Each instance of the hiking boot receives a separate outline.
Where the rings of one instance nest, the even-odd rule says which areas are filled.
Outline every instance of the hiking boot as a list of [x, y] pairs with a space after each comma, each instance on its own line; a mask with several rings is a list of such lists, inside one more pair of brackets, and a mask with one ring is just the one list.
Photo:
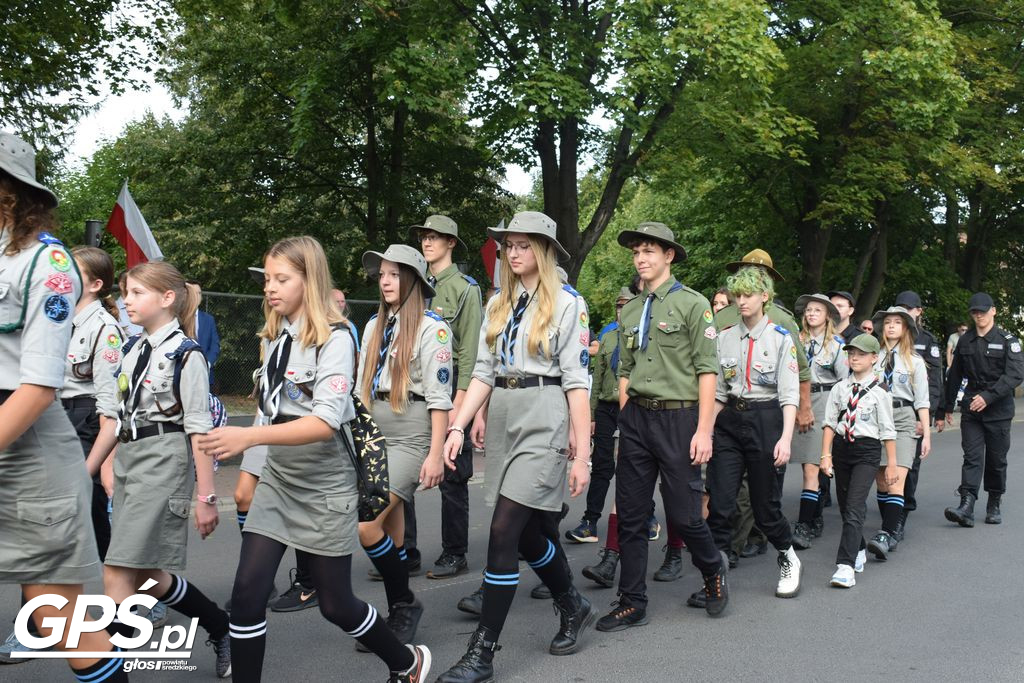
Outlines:
[[682, 576], [683, 565], [681, 555], [681, 549], [668, 547], [666, 545], [665, 556], [662, 566], [653, 574], [653, 580], [661, 582], [669, 582], [677, 580]]
[[551, 642], [549, 650], [552, 655], [567, 655], [576, 652], [579, 647], [579, 640], [585, 630], [592, 624], [596, 617], [596, 613], [588, 600], [572, 585], [568, 591], [553, 598], [554, 606], [560, 617], [560, 623], [559, 630]]
[[[602, 552], [601, 559], [599, 563], [593, 566], [587, 566], [582, 569], [582, 575], [603, 587], [608, 588], [612, 587], [615, 581], [616, 571], [619, 562], [620, 552], [606, 548]], [[656, 574], [654, 579], [658, 580]]]

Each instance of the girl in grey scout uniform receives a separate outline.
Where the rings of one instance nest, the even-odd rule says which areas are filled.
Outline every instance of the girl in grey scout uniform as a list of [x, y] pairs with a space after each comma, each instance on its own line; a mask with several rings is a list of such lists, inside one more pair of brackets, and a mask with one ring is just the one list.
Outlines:
[[580, 634], [595, 620], [594, 610], [573, 586], [571, 573], [555, 534], [544, 535], [551, 513], [561, 511], [566, 483], [571, 429], [574, 433], [575, 457], [567, 477], [572, 497], [581, 494], [589, 481], [588, 319], [585, 302], [569, 285], [560, 286], [554, 259], [569, 256], [557, 241], [555, 222], [539, 212], [518, 212], [506, 229], [488, 229], [489, 236], [501, 242], [501, 291], [487, 303], [472, 382], [451, 426], [445, 446], [446, 466], [453, 468], [467, 429], [478, 409], [488, 398], [486, 502], [493, 507], [480, 622], [463, 657], [437, 680], [441, 683], [468, 683], [494, 680], [493, 655], [519, 581], [518, 559], [521, 554], [551, 592], [561, 625], [548, 650], [562, 656], [578, 651]]
[[803, 478], [798, 520], [793, 529], [793, 545], [800, 550], [810, 548], [814, 537], [820, 537], [823, 530], [823, 521], [819, 480], [819, 460], [821, 441], [821, 427], [829, 392], [835, 384], [846, 377], [849, 371], [843, 339], [836, 332], [839, 315], [838, 310], [827, 296], [820, 294], [808, 294], [797, 298], [796, 309], [798, 315], [802, 314], [801, 330], [798, 341], [805, 350], [811, 375], [811, 400], [815, 426], [807, 431], [794, 433], [792, 445], [792, 462], [801, 463]]
[[391, 681], [421, 681], [430, 668], [430, 653], [424, 646], [407, 647], [397, 640], [373, 607], [355, 597], [351, 585], [351, 556], [357, 545], [358, 496], [356, 475], [342, 439], [352, 439], [348, 424], [356, 416], [351, 397], [355, 367], [354, 339], [332, 299], [329, 269], [321, 244], [309, 236], [288, 238], [273, 245], [265, 257], [265, 326], [262, 332], [262, 367], [258, 374], [260, 407], [269, 425], [216, 428], [200, 444], [219, 459], [235, 456], [256, 445], [268, 445], [268, 455], [245, 523], [240, 557], [232, 594], [231, 633], [233, 678], [246, 682], [260, 681], [266, 642], [266, 606], [278, 566], [289, 545], [306, 557], [319, 598], [318, 605], [322, 615], [378, 655], [391, 669]]
[[[121, 361], [122, 332], [116, 318], [118, 310], [110, 294], [114, 281], [113, 259], [104, 251], [94, 247], [78, 247], [71, 252], [83, 280], [83, 294], [75, 308], [70, 346], [68, 350], [64, 384], [61, 394], [61, 402], [78, 435], [85, 457], [89, 454], [103, 424], [116, 421], [116, 412], [100, 413], [98, 405], [114, 406], [117, 389], [116, 373]], [[100, 558], [104, 560], [110, 540], [110, 525], [107, 509], [108, 493], [97, 477], [93, 482], [92, 520]], [[102, 468], [112, 490], [112, 462], [108, 459]]]
[[903, 307], [893, 306], [886, 310], [877, 312], [873, 318], [876, 330], [882, 330], [882, 351], [874, 366], [883, 387], [890, 392], [896, 429], [896, 466], [880, 469], [877, 474], [877, 500], [882, 519], [882, 527], [868, 543], [868, 549], [880, 561], [886, 560], [889, 552], [896, 551], [898, 541], [895, 535], [904, 507], [904, 488], [908, 474], [914, 462], [918, 438], [922, 439], [920, 456], [923, 461], [930, 453], [930, 398], [927, 371], [924, 361], [914, 350], [915, 321]]
[[358, 395], [370, 409], [386, 441], [391, 503], [378, 518], [359, 524], [360, 542], [384, 581], [389, 608], [388, 624], [403, 643], [411, 643], [424, 608], [409, 588], [409, 571], [403, 543], [404, 535], [404, 502], [409, 502], [420, 484], [426, 489], [439, 485], [444, 474], [442, 451], [451, 403], [452, 357], [450, 328], [441, 316], [425, 309], [425, 298], [434, 296], [434, 290], [427, 282], [427, 262], [417, 250], [405, 245], [390, 245], [384, 253], [370, 251], [363, 254], [363, 266], [370, 278], [377, 278], [381, 295], [380, 312], [369, 320], [363, 332], [364, 345]]
[[[118, 381], [120, 404], [115, 404], [112, 395], [100, 395], [98, 409], [104, 414], [117, 414], [117, 421], [104, 425], [86, 462], [93, 474], [120, 440], [114, 462], [114, 492], [111, 542], [105, 559], [104, 590], [118, 604], [137, 593], [149, 579], [156, 583], [144, 591], [184, 615], [198, 619], [215, 650], [217, 677], [228, 677], [231, 669], [227, 614], [188, 581], [173, 572], [185, 570], [189, 512], [194, 491], [196, 502], [195, 525], [204, 539], [218, 524], [212, 457], [199, 447], [199, 437], [212, 429], [209, 405], [209, 376], [206, 362], [193, 337], [199, 290], [187, 284], [178, 270], [167, 262], [149, 262], [134, 267], [128, 272], [126, 306], [131, 321], [143, 327], [143, 333], [125, 343]], [[135, 628], [115, 618], [109, 630], [131, 637]]]
[[871, 334], [860, 334], [843, 347], [847, 351], [851, 374], [829, 391], [823, 426], [820, 463], [821, 474], [828, 477], [835, 476], [837, 496], [843, 524], [836, 561], [837, 567], [830, 584], [841, 589], [855, 586], [855, 573], [863, 572], [866, 559], [863, 526], [866, 514], [866, 500], [878, 470], [883, 442], [889, 466], [896, 463], [895, 430], [892, 401], [874, 373], [874, 365], [880, 349], [878, 341]]
[[735, 508], [743, 473], [747, 472], [751, 503], [756, 523], [778, 551], [780, 574], [776, 596], [782, 598], [796, 597], [800, 587], [801, 564], [793, 546], [790, 526], [781, 509], [781, 490], [777, 469], [789, 461], [799, 394], [799, 371], [793, 338], [785, 328], [773, 324], [764, 313], [774, 295], [774, 285], [769, 275], [759, 267], [742, 267], [726, 281], [736, 299], [741, 321], [723, 330], [718, 336], [719, 370], [716, 393], [716, 418], [712, 457], [708, 465], [709, 513], [708, 523], [719, 549], [727, 553], [731, 538], [730, 518]]
[[[0, 583], [19, 584], [25, 600], [56, 593], [69, 601], [63, 609], [43, 605], [31, 615], [37, 625], [47, 618], [71, 619], [77, 597], [83, 593], [83, 584], [98, 578], [101, 570], [94, 535], [84, 511], [91, 508], [92, 485], [84, 467], [76, 433], [55, 396], [64, 383], [65, 362], [72, 331], [72, 311], [83, 288], [69, 252], [45, 230], [56, 228], [56, 195], [35, 180], [35, 152], [25, 141], [7, 133], [0, 133], [0, 400], [0, 522]], [[85, 681], [127, 681], [122, 659], [68, 659], [76, 678]], [[113, 649], [103, 633], [84, 633], [79, 642], [78, 651], [101, 652]], [[57, 648], [66, 649], [63, 637]]]

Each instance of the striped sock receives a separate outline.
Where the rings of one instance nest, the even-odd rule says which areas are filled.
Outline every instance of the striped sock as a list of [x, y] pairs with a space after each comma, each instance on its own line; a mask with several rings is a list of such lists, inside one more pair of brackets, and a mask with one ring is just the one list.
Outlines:
[[199, 619], [199, 623], [208, 633], [212, 639], [218, 640], [228, 633], [228, 615], [214, 603], [197, 588], [189, 583], [182, 577], [172, 574], [170, 587], [165, 595], [158, 598], [160, 602], [186, 616]]
[[896, 494], [889, 494], [887, 500], [883, 514], [882, 528], [890, 534], [894, 532], [898, 523], [905, 504], [904, 496]]
[[248, 510], [236, 510], [236, 516], [237, 522], [240, 532], [243, 531], [244, 525], [247, 518]]
[[529, 565], [546, 586], [551, 590], [552, 595], [556, 596], [567, 592], [571, 587], [571, 579], [567, 571], [567, 562], [562, 554], [561, 547], [547, 538], [543, 538], [546, 542], [545, 549], [539, 558], [533, 561], [528, 561]]
[[818, 490], [803, 489], [801, 493], [798, 521], [807, 524], [812, 523], [816, 516], [818, 511], [819, 495]]
[[343, 629], [346, 633], [354, 638], [372, 652], [378, 655], [388, 666], [391, 671], [408, 671], [415, 663], [415, 657], [411, 649], [402, 644], [379, 616], [373, 605], [365, 604], [366, 610], [365, 615], [354, 629]]
[[385, 535], [381, 540], [370, 546], [364, 546], [364, 550], [380, 574], [384, 582], [389, 607], [401, 602], [410, 603], [415, 599], [413, 594], [409, 587], [409, 574], [407, 565], [401, 556], [404, 550], [400, 551], [389, 536]]
[[229, 631], [231, 643], [232, 673], [233, 678], [240, 681], [259, 680], [262, 672], [266, 642], [267, 620], [263, 618], [254, 623], [244, 624], [232, 620], [229, 624]]
[[[117, 682], [127, 682], [129, 679], [123, 668], [124, 661], [122, 657], [108, 659], [100, 659], [90, 666], [80, 669], [72, 669], [77, 680], [83, 683], [99, 683], [104, 681]], [[120, 648], [114, 647], [114, 652], [121, 652]]]
[[[107, 625], [105, 630], [111, 635], [119, 634], [129, 638], [136, 636], [136, 631], [135, 627], [126, 624], [117, 617], [115, 611], [115, 615], [112, 621]], [[137, 608], [132, 608], [132, 613], [137, 614]], [[115, 606], [119, 609], [120, 605]]]
[[483, 591], [483, 602], [480, 622], [480, 626], [487, 627], [497, 633], [501, 632], [512, 603], [519, 581], [519, 572], [515, 570], [493, 570], [487, 569], [484, 574]]

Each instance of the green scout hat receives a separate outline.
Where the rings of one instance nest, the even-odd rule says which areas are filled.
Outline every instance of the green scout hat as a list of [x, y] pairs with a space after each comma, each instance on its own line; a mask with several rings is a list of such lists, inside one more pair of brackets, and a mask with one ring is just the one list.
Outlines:
[[627, 287], [622, 287], [620, 291], [616, 300], [616, 303], [623, 301], [627, 302], [633, 299], [636, 295]]
[[545, 214], [533, 211], [517, 212], [506, 228], [487, 228], [488, 235], [500, 244], [502, 238], [508, 233], [517, 233], [541, 236], [550, 242], [555, 249], [559, 260], [563, 261], [569, 259], [570, 255], [557, 240], [557, 227], [555, 222]]
[[913, 331], [917, 329], [917, 325], [914, 319], [904, 307], [900, 306], [892, 306], [887, 309], [876, 311], [872, 319], [873, 324], [881, 336], [882, 333], [881, 328], [884, 323], [884, 319], [888, 316], [893, 315], [897, 315], [901, 317], [909, 330]]
[[857, 349], [867, 353], [880, 353], [880, 345], [878, 340], [872, 334], [862, 333], [855, 337], [848, 343], [844, 346], [844, 350]]
[[374, 251], [367, 251], [362, 256], [362, 262], [364, 269], [370, 277], [375, 277], [379, 272], [382, 259], [384, 260], [408, 266], [416, 273], [424, 288], [426, 297], [434, 297], [435, 291], [427, 279], [427, 262], [419, 251], [407, 245], [392, 244], [382, 253]]
[[674, 250], [674, 257], [672, 263], [679, 263], [687, 258], [685, 248], [675, 240], [674, 234], [668, 226], [659, 222], [641, 222], [636, 229], [622, 231], [618, 236], [618, 243], [622, 246], [629, 248], [629, 243], [637, 239], [655, 241], [666, 247]]
[[828, 297], [820, 293], [814, 294], [806, 294], [797, 298], [795, 305], [795, 310], [798, 316], [802, 316], [802, 312], [810, 302], [818, 302], [825, 306], [832, 321], [838, 324], [841, 317], [837, 308]]
[[779, 272], [774, 269], [772, 260], [769, 254], [765, 251], [761, 249], [754, 249], [743, 257], [740, 261], [727, 263], [725, 267], [728, 272], [732, 273], [736, 273], [740, 268], [748, 266], [758, 266], [764, 268], [772, 278], [777, 282], [785, 281]]
[[58, 202], [57, 196], [48, 188], [36, 180], [35, 151], [32, 146], [19, 137], [9, 133], [0, 131], [0, 169], [8, 173], [16, 180], [26, 185], [42, 191], [47, 197], [50, 207], [56, 207]]
[[433, 231], [441, 235], [454, 237], [456, 241], [455, 253], [468, 258], [468, 246], [459, 238], [457, 225], [453, 220], [447, 216], [441, 215], [431, 215], [421, 224], [414, 225], [410, 227], [410, 239], [419, 240], [419, 232], [425, 230]]

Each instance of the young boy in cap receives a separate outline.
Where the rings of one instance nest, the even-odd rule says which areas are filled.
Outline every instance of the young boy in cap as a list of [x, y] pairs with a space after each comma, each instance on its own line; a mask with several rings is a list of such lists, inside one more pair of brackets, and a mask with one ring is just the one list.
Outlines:
[[646, 623], [647, 521], [656, 480], [660, 476], [667, 524], [675, 528], [690, 550], [691, 559], [704, 578], [708, 615], [720, 615], [728, 602], [726, 564], [716, 549], [702, 512], [701, 465], [710, 459], [717, 361], [715, 342], [717, 335], [709, 303], [703, 295], [677, 282], [669, 267], [685, 259], [685, 249], [677, 243], [671, 230], [662, 223], [646, 222], [619, 235], [619, 244], [632, 250], [634, 264], [644, 285], [641, 294], [623, 308], [619, 369], [619, 458], [616, 473], [616, 498], [622, 565], [617, 606], [598, 622], [597, 629], [611, 632]]
[[[996, 307], [988, 293], [978, 292], [969, 299], [969, 312], [975, 326], [961, 337], [953, 354], [953, 362], [947, 375], [945, 405], [953, 406], [963, 378], [968, 381], [962, 401], [961, 433], [964, 456], [959, 507], [945, 509], [945, 518], [964, 527], [974, 527], [974, 507], [984, 472], [984, 488], [989, 493], [985, 522], [991, 524], [1001, 524], [1000, 501], [1006, 487], [1007, 454], [1010, 446], [1010, 429], [1015, 410], [1013, 391], [1024, 379], [1024, 362], [1020, 340], [995, 324]], [[937, 416], [937, 429], [941, 432], [943, 418], [951, 427], [953, 418], [951, 411]]]

